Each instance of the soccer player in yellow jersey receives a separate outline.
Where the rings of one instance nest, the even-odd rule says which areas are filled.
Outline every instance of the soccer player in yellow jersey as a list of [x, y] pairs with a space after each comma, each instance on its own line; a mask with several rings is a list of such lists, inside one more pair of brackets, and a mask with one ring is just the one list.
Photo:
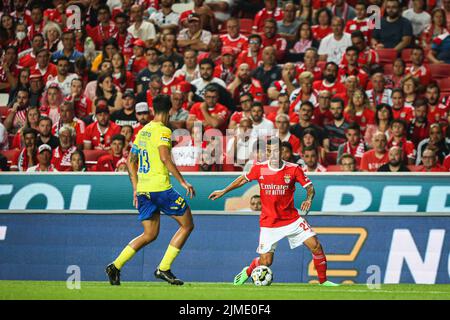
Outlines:
[[159, 265], [154, 273], [155, 277], [164, 280], [173, 285], [182, 285], [183, 281], [175, 277], [170, 269], [172, 264], [188, 238], [194, 227], [191, 211], [185, 200], [178, 192], [173, 189], [169, 179], [169, 171], [187, 191], [186, 196], [192, 197], [196, 195], [193, 186], [184, 179], [173, 162], [171, 156], [171, 130], [166, 126], [169, 122], [169, 111], [171, 107], [170, 95], [157, 95], [153, 100], [153, 106], [155, 114], [154, 120], [141, 129], [135, 139], [128, 161], [128, 170], [133, 189], [133, 203], [139, 212], [139, 218], [145, 231], [129, 243], [112, 264], [107, 265], [106, 272], [112, 285], [120, 285], [120, 271], [124, 264], [133, 257], [136, 252], [157, 238], [160, 226], [160, 213], [162, 212], [176, 220], [180, 227], [171, 240], [166, 252]]

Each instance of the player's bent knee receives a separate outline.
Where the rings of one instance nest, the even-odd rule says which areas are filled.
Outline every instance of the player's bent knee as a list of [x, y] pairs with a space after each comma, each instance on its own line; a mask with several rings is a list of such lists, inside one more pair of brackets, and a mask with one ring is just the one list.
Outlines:
[[273, 257], [271, 256], [261, 256], [260, 259], [260, 265], [269, 266], [271, 266], [273, 262]]

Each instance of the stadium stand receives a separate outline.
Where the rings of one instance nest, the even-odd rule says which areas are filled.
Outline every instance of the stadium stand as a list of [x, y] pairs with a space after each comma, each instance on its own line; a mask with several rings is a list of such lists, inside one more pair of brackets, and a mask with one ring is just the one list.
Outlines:
[[[345, 11], [340, 2], [326, 11], [331, 18], [336, 14], [345, 20], [333, 33], [330, 21], [316, 21], [315, 13], [334, 1], [313, 1], [311, 12], [299, 5], [295, 6], [295, 14], [284, 15], [284, 5], [277, 4], [275, 10], [269, 6], [271, 1], [251, 0], [228, 6], [216, 6], [214, 0], [196, 4], [192, 1], [97, 1], [87, 7], [76, 1], [84, 17], [79, 25], [64, 26], [65, 17], [49, 1], [42, 3], [33, 0], [17, 10], [13, 1], [3, 1], [0, 7], [2, 21], [0, 28], [0, 149], [10, 164], [16, 156], [23, 165], [17, 169], [25, 172], [28, 157], [43, 143], [51, 145], [56, 169], [64, 158], [64, 170], [72, 170], [70, 159], [75, 150], [82, 150], [86, 170], [122, 171], [134, 140], [140, 129], [153, 119], [152, 99], [159, 93], [172, 96], [170, 129], [186, 129], [182, 138], [174, 139], [174, 146], [183, 146], [179, 169], [183, 171], [241, 171], [243, 166], [230, 164], [205, 165], [205, 159], [222, 152], [224, 158], [231, 152], [249, 164], [258, 159], [255, 141], [276, 135], [292, 147], [292, 154], [283, 152], [285, 160], [298, 163], [307, 171], [341, 171], [336, 158], [344, 150], [360, 161], [364, 153], [373, 151], [372, 138], [378, 129], [385, 132], [387, 139], [385, 149], [407, 141], [409, 155], [417, 154], [419, 142], [428, 138], [430, 126], [438, 122], [442, 133], [440, 162], [450, 152], [444, 138], [450, 138], [450, 64], [447, 29], [434, 29], [430, 20], [414, 38], [408, 30], [416, 27], [417, 18], [404, 18], [404, 35], [368, 30], [368, 18], [361, 9], [356, 17], [341, 17]], [[391, 121], [398, 118], [406, 121], [405, 133], [394, 137]], [[425, 50], [422, 65], [412, 65], [413, 49], [420, 45]], [[344, 102], [342, 115], [332, 113], [330, 100], [338, 98]], [[317, 150], [318, 159], [304, 162], [303, 150], [312, 146]], [[211, 132], [231, 135], [229, 142], [221, 144], [209, 138]], [[440, 2], [429, 2], [426, 8], [415, 8], [414, 14], [421, 15], [424, 9], [429, 13], [440, 6]], [[405, 9], [416, 5], [414, 1], [402, 1], [394, 19], [399, 19]], [[218, 99], [215, 103], [205, 97], [206, 88], [217, 87]], [[228, 34], [227, 20], [233, 17], [240, 25]], [[25, 128], [36, 129], [36, 139], [24, 139]], [[118, 148], [112, 147], [112, 142], [119, 133], [126, 141]], [[359, 128], [359, 138], [349, 136], [347, 128], [355, 125]], [[428, 114], [421, 114], [424, 98]], [[396, 59], [401, 59], [405, 68], [401, 70]], [[134, 21], [143, 22], [138, 32]], [[285, 114], [284, 119], [275, 121], [278, 114]], [[358, 1], [358, 5], [369, 5], [369, 1]], [[14, 28], [27, 30], [25, 36]], [[201, 143], [193, 143], [201, 133]], [[411, 171], [419, 170], [419, 166], [410, 166]], [[387, 118], [382, 114], [385, 109], [389, 111]], [[388, 22], [383, 16], [381, 26]], [[379, 76], [381, 66], [384, 76]]]

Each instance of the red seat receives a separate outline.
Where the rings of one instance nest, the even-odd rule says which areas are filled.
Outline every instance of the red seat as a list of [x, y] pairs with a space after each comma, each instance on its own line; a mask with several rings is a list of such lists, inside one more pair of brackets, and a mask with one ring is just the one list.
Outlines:
[[422, 166], [411, 165], [407, 165], [407, 168], [412, 172], [418, 172], [421, 167]]
[[243, 171], [243, 168], [238, 166], [233, 166], [235, 165], [231, 164], [224, 163], [222, 166], [222, 171], [225, 172], [234, 172]]
[[448, 78], [450, 77], [450, 64], [429, 64], [428, 66], [433, 79]]
[[253, 27], [254, 22], [253, 19], [241, 18], [240, 20], [239, 18], [240, 24], [240, 32], [245, 35], [248, 35], [252, 33], [253, 31], [252, 27]]
[[264, 108], [264, 114], [267, 115], [273, 112], [276, 112], [278, 109], [278, 107], [276, 106], [265, 105]]
[[440, 88], [442, 94], [448, 94], [450, 91], [450, 78], [442, 78], [440, 79], [436, 79], [436, 81], [437, 83]]
[[0, 151], [0, 153], [4, 155], [7, 159], [8, 165], [10, 166], [12, 162], [12, 161], [20, 152], [20, 150], [12, 149], [14, 150], [8, 150]]
[[339, 165], [330, 165], [328, 166], [327, 167], [327, 172], [335, 172], [342, 171], [341, 166]]
[[108, 152], [109, 151], [93, 149], [95, 150], [83, 150], [83, 152], [85, 156], [86, 165], [90, 166], [95, 165], [97, 164], [97, 160], [102, 156], [108, 154]]
[[413, 49], [403, 49], [401, 53], [401, 57], [404, 62], [406, 63], [410, 63], [412, 62], [411, 59], [411, 54]]
[[5, 119], [8, 113], [9, 108], [6, 106], [0, 106], [0, 117], [2, 120]]
[[329, 152], [327, 153], [326, 154], [326, 162], [330, 165], [335, 165], [337, 162], [337, 152]]
[[397, 50], [393, 49], [383, 48], [385, 49], [377, 49], [376, 51], [379, 57], [379, 60], [381, 64], [393, 64], [394, 61], [398, 56]]
[[200, 170], [200, 169], [199, 165], [196, 165], [192, 166], [177, 166], [178, 170], [182, 172], [199, 172]]

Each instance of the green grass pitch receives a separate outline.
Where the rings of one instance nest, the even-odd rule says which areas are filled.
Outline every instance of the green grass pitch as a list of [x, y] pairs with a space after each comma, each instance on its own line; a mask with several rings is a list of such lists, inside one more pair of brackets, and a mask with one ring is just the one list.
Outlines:
[[381, 285], [381, 289], [370, 289], [365, 285], [358, 284], [348, 285], [332, 288], [326, 288], [311, 284], [293, 284], [275, 283], [267, 287], [257, 287], [250, 283], [239, 287], [226, 283], [186, 283], [182, 286], [177, 287], [161, 282], [123, 282], [121, 286], [112, 286], [107, 282], [81, 282], [81, 289], [68, 289], [64, 281], [0, 281], [0, 300], [15, 299], [50, 299], [63, 300], [68, 299], [72, 300], [83, 299], [126, 299], [187, 300], [300, 300], [333, 299], [348, 299], [352, 300], [365, 299], [393, 300], [400, 299], [427, 299], [450, 300], [450, 285], [417, 285], [411, 284], [389, 285]]

